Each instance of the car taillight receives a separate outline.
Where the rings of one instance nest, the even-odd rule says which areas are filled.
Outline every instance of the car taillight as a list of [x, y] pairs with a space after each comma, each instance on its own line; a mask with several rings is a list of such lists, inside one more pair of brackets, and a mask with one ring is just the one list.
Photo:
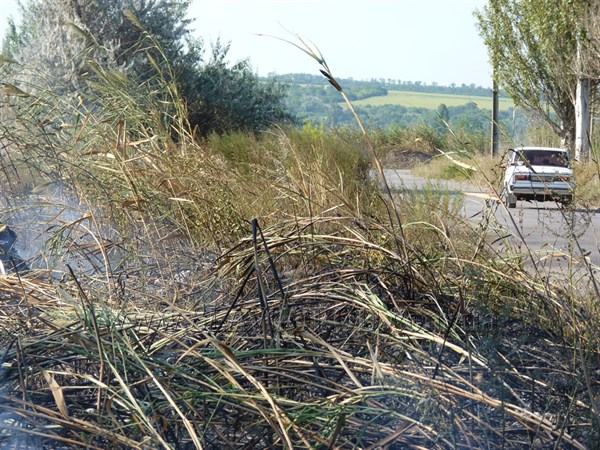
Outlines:
[[527, 181], [530, 179], [530, 175], [528, 174], [515, 174], [514, 176], [514, 180], [517, 181]]

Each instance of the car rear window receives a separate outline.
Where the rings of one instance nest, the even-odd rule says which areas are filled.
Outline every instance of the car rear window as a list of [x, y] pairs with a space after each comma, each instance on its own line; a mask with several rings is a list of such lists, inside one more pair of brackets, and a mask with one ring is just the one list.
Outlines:
[[518, 152], [515, 161], [528, 161], [532, 165], [539, 165], [561, 167], [568, 167], [568, 158], [566, 152], [547, 150], [524, 150]]

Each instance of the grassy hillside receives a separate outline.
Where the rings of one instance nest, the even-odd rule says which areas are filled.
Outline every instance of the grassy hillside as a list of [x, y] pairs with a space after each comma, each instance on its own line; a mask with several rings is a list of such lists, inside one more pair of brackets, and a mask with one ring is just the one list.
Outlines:
[[[409, 107], [413, 107], [431, 109], [435, 109], [442, 103], [449, 107], [461, 106], [471, 102], [476, 103], [480, 109], [492, 109], [492, 101], [491, 97], [433, 93], [402, 91], [396, 91], [390, 90], [386, 96], [377, 96], [354, 101], [355, 106], [366, 106], [399, 105]], [[505, 98], [501, 98], [499, 102], [499, 107], [501, 111], [507, 111], [514, 106], [512, 100]]]
[[[354, 104], [359, 114], [366, 118], [370, 127], [386, 129], [393, 127], [409, 127], [418, 125], [437, 126], [439, 119], [437, 109], [442, 104], [446, 105], [448, 122], [453, 129], [466, 129], [470, 132], [488, 133], [490, 126], [492, 104], [491, 93], [489, 89], [474, 86], [452, 86], [424, 85], [420, 83], [386, 83], [378, 81], [358, 81], [350, 79], [340, 79], [340, 84], [348, 97]], [[281, 80], [288, 83], [286, 106], [299, 123], [308, 122], [330, 127], [355, 127], [354, 117], [340, 101], [339, 93], [322, 77], [299, 74], [291, 74]], [[512, 114], [513, 101], [503, 92], [500, 98], [499, 122], [509, 135], [515, 138], [522, 136], [529, 127], [528, 119], [518, 109], [516, 115]]]

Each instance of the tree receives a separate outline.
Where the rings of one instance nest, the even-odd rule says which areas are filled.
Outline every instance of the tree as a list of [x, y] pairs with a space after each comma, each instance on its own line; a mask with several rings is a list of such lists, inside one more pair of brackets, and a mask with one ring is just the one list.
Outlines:
[[584, 23], [582, 28], [585, 32], [580, 37], [578, 42], [577, 71], [579, 77], [576, 94], [576, 113], [577, 117], [576, 144], [575, 152], [576, 158], [587, 159], [590, 147], [592, 111], [592, 106], [590, 100], [593, 96], [594, 88], [600, 76], [600, 3], [591, 1], [584, 17]]
[[271, 81], [261, 81], [252, 72], [248, 60], [242, 61], [230, 67], [226, 63], [225, 59], [229, 49], [229, 44], [224, 46], [217, 42], [213, 48], [212, 57], [206, 65], [198, 70], [194, 77], [184, 88], [190, 114], [190, 122], [201, 134], [220, 133], [232, 130], [244, 130], [256, 133], [274, 123], [289, 121], [291, 117], [283, 105], [285, 95], [284, 86]]
[[600, 2], [591, 2], [585, 21], [584, 27], [586, 31], [585, 40], [587, 51], [581, 55], [584, 59], [583, 66], [586, 69], [588, 78], [593, 79], [600, 77]]
[[[587, 52], [587, 43], [582, 39], [585, 35], [584, 20], [592, 2], [585, 0], [554, 0], [550, 6], [548, 0], [491, 0], [487, 7], [476, 13], [480, 32], [488, 49], [496, 81], [513, 99], [516, 105], [533, 111], [543, 118], [561, 138], [564, 146], [573, 150], [576, 132], [575, 111], [577, 85], [580, 78], [577, 61], [578, 45], [581, 51]], [[590, 89], [595, 89], [597, 83], [593, 81]]]
[[447, 130], [450, 120], [450, 114], [447, 105], [441, 102], [437, 109], [437, 119], [435, 127], [438, 133], [444, 134]]
[[255, 131], [268, 127], [273, 122], [289, 120], [289, 116], [283, 108], [285, 90], [274, 81], [263, 83], [253, 74], [246, 60], [230, 66], [225, 62], [229, 47], [218, 44], [213, 46], [209, 63], [204, 63], [204, 42], [192, 37], [188, 27], [191, 21], [186, 18], [190, 0], [171, 1], [165, 0], [27, 0], [21, 7], [22, 18], [20, 27], [11, 27], [3, 42], [3, 56], [23, 63], [22, 67], [36, 67], [28, 75], [28, 81], [37, 86], [51, 80], [66, 93], [75, 97], [86, 90], [97, 66], [124, 74], [142, 84], [160, 75], [175, 83], [188, 108], [190, 124], [203, 134], [232, 130]]
[[437, 110], [437, 113], [440, 119], [445, 123], [449, 122], [450, 118], [450, 117], [447, 105], [443, 103], [442, 103], [438, 106]]
[[[131, 76], [148, 78], [152, 68], [148, 55], [159, 60], [157, 53], [162, 52], [166, 60], [175, 67], [190, 65], [198, 56], [198, 45], [187, 45], [192, 41], [187, 26], [191, 21], [185, 19], [189, 1], [170, 2], [162, 0], [95, 0], [91, 1], [75, 0], [30, 0], [21, 4], [21, 27], [11, 27], [4, 39], [3, 51], [5, 56], [31, 67], [43, 68], [44, 74], [57, 80], [69, 80], [75, 84], [74, 88], [82, 89], [80, 76], [89, 71], [89, 62], [101, 63], [104, 68], [121, 70]], [[147, 30], [158, 43], [156, 48], [149, 47], [144, 39]]]

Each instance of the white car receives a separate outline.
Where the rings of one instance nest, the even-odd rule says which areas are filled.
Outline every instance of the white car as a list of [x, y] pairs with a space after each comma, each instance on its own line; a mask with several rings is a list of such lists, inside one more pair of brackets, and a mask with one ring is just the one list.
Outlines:
[[567, 204], [572, 202], [573, 198], [574, 181], [573, 172], [569, 162], [568, 151], [562, 148], [542, 147], [520, 147], [509, 150], [508, 160], [505, 166], [504, 184], [502, 192], [502, 200], [508, 208], [515, 208], [518, 200], [537, 200], [541, 201], [552, 200]]

